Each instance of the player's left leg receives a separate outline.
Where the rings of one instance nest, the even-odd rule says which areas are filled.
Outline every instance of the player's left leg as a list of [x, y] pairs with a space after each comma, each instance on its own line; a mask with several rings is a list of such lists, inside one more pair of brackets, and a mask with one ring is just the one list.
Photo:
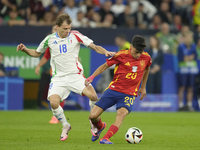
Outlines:
[[125, 108], [123, 107], [119, 109], [118, 108], [115, 122], [111, 125], [108, 131], [100, 141], [99, 143], [102, 144], [113, 144], [109, 139], [118, 131], [124, 119], [129, 113], [129, 111]]
[[82, 94], [83, 94], [88, 97], [91, 101], [96, 102], [98, 98], [96, 93], [93, 87], [94, 86], [89, 85], [83, 89]]
[[[78, 94], [86, 96], [90, 99], [89, 104], [91, 109], [91, 111], [94, 106], [98, 98], [96, 93], [92, 85], [86, 86], [85, 85], [85, 79], [83, 75], [81, 75], [77, 74], [72, 76], [70, 75], [68, 80], [71, 81], [67, 84], [69, 85], [69, 89], [74, 92]], [[91, 131], [93, 134], [97, 133], [98, 129], [90, 122], [91, 126]]]

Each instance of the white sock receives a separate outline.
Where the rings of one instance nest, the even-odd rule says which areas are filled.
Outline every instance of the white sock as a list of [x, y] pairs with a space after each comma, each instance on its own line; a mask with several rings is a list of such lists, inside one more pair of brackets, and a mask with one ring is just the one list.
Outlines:
[[97, 101], [93, 101], [89, 100], [90, 111], [91, 110], [92, 110], [94, 106]]
[[180, 101], [179, 104], [179, 108], [182, 108], [184, 105], [182, 101]]
[[56, 109], [52, 109], [53, 115], [62, 123], [63, 127], [67, 125], [68, 123], [64, 114], [63, 108], [59, 105], [60, 106]]
[[187, 103], [188, 107], [192, 107], [192, 102], [190, 101], [188, 102]]

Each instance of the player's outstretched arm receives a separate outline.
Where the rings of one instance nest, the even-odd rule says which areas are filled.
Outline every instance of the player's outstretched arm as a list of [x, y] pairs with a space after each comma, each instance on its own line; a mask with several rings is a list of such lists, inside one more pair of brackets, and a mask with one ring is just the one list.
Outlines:
[[98, 76], [100, 74], [106, 70], [106, 69], [110, 67], [107, 63], [107, 62], [98, 67], [92, 75], [85, 80], [85, 85], [87, 86], [93, 81], [94, 77]]
[[106, 57], [111, 56], [112, 56], [117, 52], [112, 52], [108, 51], [102, 47], [94, 44], [95, 43], [91, 43], [91, 45], [90, 43], [88, 47], [94, 50], [98, 53], [103, 54], [105, 54]]
[[17, 47], [17, 53], [20, 49], [20, 51], [24, 52], [30, 56], [34, 57], [38, 57], [43, 53], [38, 53], [36, 50], [32, 49], [28, 49], [25, 45], [21, 43], [21, 45], [20, 43]]
[[47, 58], [43, 56], [38, 65], [36, 66], [35, 71], [36, 75], [39, 75], [40, 68], [49, 61], [47, 60], [49, 59], [45, 59]]
[[146, 98], [146, 85], [149, 73], [150, 67], [149, 67], [145, 69], [144, 72], [142, 79], [142, 83], [141, 87], [138, 92], [139, 97], [141, 94], [140, 100], [142, 100], [145, 96]]

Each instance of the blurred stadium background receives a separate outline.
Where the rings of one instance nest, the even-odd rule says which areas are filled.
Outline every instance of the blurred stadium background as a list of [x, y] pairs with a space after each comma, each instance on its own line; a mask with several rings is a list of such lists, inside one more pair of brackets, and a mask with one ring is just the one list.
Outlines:
[[[35, 68], [39, 62], [39, 58], [32, 58], [21, 52], [16, 53], [16, 45], [21, 42], [25, 43], [28, 47], [32, 48], [36, 48], [42, 39], [52, 28], [48, 26], [42, 27], [33, 27], [29, 26], [23, 27], [13, 26], [15, 27], [4, 26], [0, 26], [1, 32], [1, 40], [0, 51], [4, 53], [4, 64], [8, 72], [11, 70], [17, 70], [18, 72], [19, 78], [15, 77], [5, 77], [9, 80], [16, 79], [16, 83], [9, 83], [10, 85], [8, 90], [4, 89], [6, 84], [2, 81], [1, 84], [1, 101], [7, 97], [8, 101], [8, 105], [14, 105], [6, 107], [8, 110], [30, 108], [37, 108], [37, 102], [36, 102], [38, 93], [39, 83], [40, 76], [37, 76], [34, 71]], [[178, 88], [177, 81], [177, 57], [171, 54], [164, 54], [164, 63], [162, 67], [163, 76], [162, 79], [162, 85], [161, 89], [162, 93], [158, 95], [152, 94], [147, 94], [147, 98], [143, 102], [137, 105], [137, 100], [136, 103], [137, 107], [133, 108], [137, 111], [177, 111], [178, 107], [178, 101], [177, 92]], [[101, 45], [108, 50], [117, 52], [118, 48], [115, 44], [114, 40], [116, 36], [122, 33], [126, 35], [130, 42], [133, 35], [139, 34], [144, 36], [146, 39], [148, 45], [149, 43], [149, 37], [157, 32], [156, 30], [126, 29], [99, 29], [81, 28], [77, 28], [78, 31], [94, 40], [94, 43]], [[106, 61], [106, 56], [100, 55], [86, 47], [81, 47], [80, 54], [81, 61], [85, 70], [84, 75], [87, 77], [100, 65]], [[82, 97], [72, 93], [69, 98], [70, 99], [74, 100], [82, 106], [78, 107], [70, 107], [70, 109], [84, 109], [89, 110], [87, 103], [81, 101], [88, 101], [86, 97], [82, 98]], [[197, 94], [195, 89], [193, 102], [196, 110], [199, 110], [197, 99]], [[100, 79], [100, 75], [93, 81], [93, 86], [96, 87], [97, 81]], [[3, 91], [6, 91], [8, 95], [7, 96], [3, 95]], [[46, 105], [47, 101], [44, 101], [44, 108], [49, 106]], [[18, 109], [17, 105], [21, 105]], [[64, 108], [69, 109], [67, 106]], [[9, 103], [10, 100], [13, 103]], [[15, 86], [13, 89], [12, 85]], [[66, 100], [66, 105], [68, 103]], [[1, 80], [4, 80], [2, 77]]]
[[[4, 65], [6, 69], [7, 78], [0, 78], [0, 110], [7, 110], [37, 109], [37, 99], [40, 76], [35, 75], [34, 70], [36, 66], [39, 62], [39, 58], [32, 58], [20, 52], [16, 53], [16, 45], [22, 42], [31, 48], [36, 48], [43, 38], [50, 33], [52, 25], [55, 24], [55, 17], [61, 13], [70, 13], [73, 20], [72, 29], [78, 30], [83, 34], [94, 40], [94, 43], [102, 46], [108, 50], [117, 52], [119, 48], [114, 41], [117, 36], [122, 34], [126, 36], [127, 41], [131, 42], [131, 39], [134, 35], [139, 34], [145, 36], [149, 48], [149, 39], [153, 34], [158, 37], [162, 37], [162, 25], [167, 22], [169, 26], [169, 37], [164, 39], [160, 38], [162, 44], [167, 40], [171, 41], [168, 46], [162, 45], [162, 49], [164, 53], [164, 63], [162, 66], [162, 85], [160, 94], [148, 94], [147, 98], [140, 103], [135, 103], [134, 111], [178, 111], [178, 89], [177, 76], [178, 70], [177, 47], [180, 41], [178, 41], [184, 32], [193, 32], [194, 41], [198, 46], [198, 40], [200, 37], [200, 32], [198, 15], [200, 4], [199, 0], [188, 0], [184, 1], [178, 0], [165, 0], [161, 1], [149, 0], [93, 0], [37, 0], [20, 1], [12, 0], [5, 0], [0, 2], [1, 13], [0, 16], [0, 50], [4, 55]], [[104, 62], [106, 58], [85, 47], [81, 47], [80, 54], [81, 61], [85, 70], [84, 74], [87, 78], [98, 66]], [[88, 110], [89, 106], [84, 102], [89, 100], [85, 97], [80, 97], [72, 92], [65, 105], [65, 109]], [[199, 81], [198, 75], [195, 81], [193, 105], [196, 111], [199, 111], [198, 99]], [[44, 109], [49, 109], [49, 106], [44, 94], [44, 98], [43, 105]], [[93, 85], [95, 89], [101, 76], [94, 79]], [[184, 31], [184, 26], [188, 26], [188, 31]], [[112, 77], [112, 68], [108, 75]], [[100, 20], [96, 19], [100, 16]], [[186, 102], [185, 97], [184, 104]], [[199, 60], [197, 60], [199, 65]]]
[[[137, 148], [139, 150], [158, 150], [162, 149], [167, 150], [195, 150], [199, 149], [200, 130], [198, 97], [200, 97], [200, 73], [196, 76], [193, 94], [194, 94], [192, 105], [196, 112], [178, 112], [178, 79], [177, 75], [179, 70], [178, 66], [177, 49], [178, 44], [181, 43], [185, 34], [189, 33], [193, 33], [193, 41], [196, 45], [198, 67], [200, 71], [200, 0], [0, 0], [0, 50], [4, 55], [3, 63], [6, 69], [6, 77], [0, 77], [0, 149], [18, 150], [55, 149], [93, 149], [100, 150], [104, 149], [116, 150]], [[39, 58], [32, 58], [21, 52], [16, 52], [16, 46], [20, 43], [24, 43], [27, 47], [35, 49], [47, 34], [51, 32], [52, 25], [54, 25], [56, 16], [63, 12], [72, 14], [73, 18], [72, 30], [76, 30], [92, 39], [96, 45], [100, 45], [110, 51], [119, 51], [119, 47], [116, 45], [115, 38], [119, 35], [125, 35], [127, 41], [130, 42], [133, 36], [138, 34], [145, 37], [148, 49], [150, 45], [150, 37], [154, 35], [158, 37], [164, 54], [164, 63], [161, 68], [162, 74], [161, 94], [152, 94], [147, 92], [147, 97], [142, 101], [136, 98], [133, 110], [125, 119], [119, 131], [111, 140], [115, 144], [107, 147], [90, 141], [91, 136], [88, 118], [89, 112], [88, 98], [72, 93], [68, 97], [65, 102], [64, 108], [66, 117], [73, 127], [69, 134], [69, 138], [64, 143], [59, 140], [61, 128], [61, 124], [52, 125], [48, 123], [52, 115], [48, 102], [46, 99], [48, 85], [46, 85], [43, 95], [42, 108], [37, 105], [37, 101], [39, 86], [39, 81], [41, 77], [36, 75], [34, 70], [40, 60]], [[82, 46], [80, 52], [80, 59], [84, 69], [84, 73], [85, 77], [89, 77], [94, 70], [100, 65], [105, 62], [106, 57], [95, 52], [86, 47]], [[125, 141], [124, 136], [126, 130], [132, 126], [136, 126], [142, 130], [144, 137], [141, 144], [131, 145]], [[109, 126], [114, 122], [115, 116], [115, 107], [111, 107], [106, 112], [102, 114], [102, 118]], [[97, 76], [92, 83], [100, 98], [101, 93], [97, 87], [102, 76]], [[162, 31], [162, 26], [167, 22], [170, 30], [165, 36]], [[106, 77], [112, 78], [113, 74], [112, 68], [107, 72]], [[186, 105], [186, 92], [183, 99]], [[107, 132], [107, 128], [102, 135]]]

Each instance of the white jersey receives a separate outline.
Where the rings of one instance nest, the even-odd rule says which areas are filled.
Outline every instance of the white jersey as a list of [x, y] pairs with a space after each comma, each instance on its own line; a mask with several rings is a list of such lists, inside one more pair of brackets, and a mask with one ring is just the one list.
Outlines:
[[38, 52], [42, 52], [43, 53], [49, 46], [50, 50], [51, 58], [50, 64], [52, 68], [52, 73], [53, 77], [56, 76], [64, 76], [70, 74], [83, 74], [83, 68], [81, 64], [78, 60], [79, 52], [80, 48], [80, 44], [82, 44], [88, 47], [88, 45], [92, 43], [93, 41], [86, 36], [83, 35], [77, 31], [73, 31], [73, 29], [66, 38], [60, 38], [57, 33], [53, 33], [53, 34], [47, 36], [40, 44], [36, 51]]

